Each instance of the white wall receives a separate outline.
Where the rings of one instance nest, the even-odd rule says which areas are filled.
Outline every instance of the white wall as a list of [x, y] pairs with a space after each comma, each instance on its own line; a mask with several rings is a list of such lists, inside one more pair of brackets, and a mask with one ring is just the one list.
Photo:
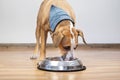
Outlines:
[[[77, 23], [76, 27], [82, 29], [85, 35], [85, 37], [88, 43], [120, 43], [120, 0], [68, 0], [69, 4], [70, 3], [74, 10], [76, 14], [77, 19]], [[38, 10], [42, 0], [0, 0], [0, 43], [34, 43], [35, 41], [35, 34], [34, 36], [36, 25], [36, 19]], [[50, 36], [49, 37], [48, 43], [50, 43], [52, 42]], [[80, 40], [79, 42], [81, 43], [81, 39], [78, 40]]]

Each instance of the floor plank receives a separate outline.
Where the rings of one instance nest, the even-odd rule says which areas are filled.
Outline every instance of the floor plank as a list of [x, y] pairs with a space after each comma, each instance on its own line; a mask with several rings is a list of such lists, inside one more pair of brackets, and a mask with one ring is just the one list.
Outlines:
[[[120, 49], [116, 49], [98, 48], [83, 49], [79, 48], [76, 50], [74, 55], [78, 57], [83, 63], [87, 68], [85, 71], [71, 72], [50, 72], [39, 70], [37, 68], [37, 62], [39, 62], [39, 60], [30, 60], [30, 56], [32, 55], [33, 51], [34, 50], [30, 48], [30, 49], [17, 49], [8, 50], [10, 49], [4, 50], [0, 50], [0, 80], [120, 80]], [[60, 55], [58, 49], [52, 48], [47, 48], [47, 56], [56, 56]]]

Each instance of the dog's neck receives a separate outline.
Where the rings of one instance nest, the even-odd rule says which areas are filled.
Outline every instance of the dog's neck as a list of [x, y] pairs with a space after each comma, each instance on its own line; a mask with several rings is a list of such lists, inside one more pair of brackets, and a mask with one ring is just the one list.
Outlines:
[[55, 31], [56, 33], [59, 29], [59, 31], [68, 30], [70, 29], [70, 26], [72, 22], [69, 20], [64, 20], [60, 22], [57, 26]]
[[68, 20], [64, 20], [60, 22], [58, 26], [62, 27], [66, 26], [70, 26], [70, 21]]

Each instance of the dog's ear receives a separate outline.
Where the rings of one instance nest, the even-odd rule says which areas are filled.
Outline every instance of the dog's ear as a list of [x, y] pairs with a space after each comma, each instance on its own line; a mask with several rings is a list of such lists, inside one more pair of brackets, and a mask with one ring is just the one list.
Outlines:
[[78, 36], [81, 36], [84, 43], [87, 44], [85, 40], [84, 35], [82, 31], [78, 29], [75, 30], [78, 32]]
[[58, 47], [64, 36], [62, 33], [62, 32], [59, 31], [52, 34], [52, 39], [55, 47]]

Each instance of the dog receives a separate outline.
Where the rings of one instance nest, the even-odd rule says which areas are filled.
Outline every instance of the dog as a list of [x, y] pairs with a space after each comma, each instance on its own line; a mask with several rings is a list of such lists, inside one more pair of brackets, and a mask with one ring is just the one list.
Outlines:
[[[36, 59], [37, 57], [36, 55], [39, 51], [40, 48], [40, 60], [44, 60], [46, 57], [46, 42], [48, 34], [48, 32], [50, 32], [52, 40], [53, 40], [53, 44], [60, 49], [61, 53], [62, 56], [60, 57], [64, 60], [68, 60], [73, 59], [73, 53], [74, 49], [76, 49], [78, 45], [78, 36], [81, 36], [84, 43], [86, 44], [86, 42], [84, 38], [83, 32], [80, 30], [75, 28], [75, 25], [76, 21], [74, 12], [72, 8], [67, 1], [68, 0], [43, 0], [43, 2], [41, 4], [38, 14], [37, 18], [36, 35], [36, 43], [34, 53], [32, 57], [30, 58], [32, 59]], [[40, 45], [41, 42], [41, 47]]]

